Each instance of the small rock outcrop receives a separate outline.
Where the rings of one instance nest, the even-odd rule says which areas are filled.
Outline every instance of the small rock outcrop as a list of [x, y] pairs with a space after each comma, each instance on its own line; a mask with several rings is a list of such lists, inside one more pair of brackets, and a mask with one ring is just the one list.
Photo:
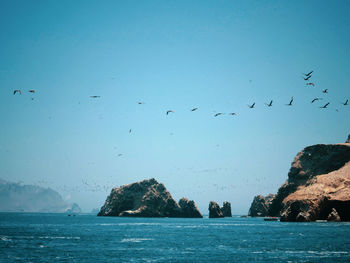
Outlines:
[[97, 216], [118, 216], [141, 217], [197, 217], [201, 216], [194, 202], [185, 199], [181, 202], [183, 207], [180, 206], [172, 197], [163, 184], [159, 183], [153, 178], [147, 180], [122, 186], [118, 188], [113, 188], [110, 194], [107, 198], [104, 205], [101, 208]]
[[258, 216], [264, 217], [268, 215], [268, 211], [272, 201], [275, 197], [275, 195], [271, 194], [270, 194], [265, 197], [261, 195], [255, 196], [252, 203], [248, 213], [249, 216], [256, 217], [260, 217]]
[[220, 218], [224, 217], [224, 216], [221, 210], [219, 205], [214, 201], [210, 201], [209, 206], [209, 218]]
[[224, 217], [232, 217], [231, 207], [231, 203], [226, 201], [223, 203], [223, 207], [221, 209], [222, 212]]
[[336, 210], [337, 209], [332, 208], [332, 212], [328, 215], [327, 220], [327, 221], [340, 222], [341, 220], [341, 219]]
[[201, 218], [203, 217], [200, 212], [196, 206], [195, 202], [193, 200], [189, 200], [186, 198], [181, 198], [179, 201], [179, 205], [181, 209], [181, 217], [192, 218]]

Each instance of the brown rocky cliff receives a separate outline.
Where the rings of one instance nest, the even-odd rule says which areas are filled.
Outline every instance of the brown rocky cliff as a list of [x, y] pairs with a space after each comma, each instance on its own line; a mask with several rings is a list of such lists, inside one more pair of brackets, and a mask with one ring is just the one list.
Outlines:
[[[292, 199], [285, 199], [291, 195], [291, 194], [303, 189], [310, 185], [317, 183], [316, 177], [323, 175], [326, 175], [343, 167], [350, 161], [350, 144], [345, 143], [343, 144], [326, 145], [320, 144], [307, 147], [296, 156], [290, 169], [286, 183], [281, 186], [269, 209], [269, 215], [272, 216], [284, 215], [288, 214], [291, 218], [282, 216], [282, 220], [285, 219], [289, 221], [296, 219], [297, 215], [292, 214], [305, 209], [310, 205], [308, 201], [304, 200], [301, 204], [296, 198]], [[323, 179], [328, 181], [331, 185], [331, 176], [325, 177], [330, 179]], [[287, 207], [295, 212], [286, 213]], [[303, 191], [312, 190], [308, 188]], [[313, 195], [313, 198], [319, 199]], [[319, 188], [323, 188], [319, 184]]]

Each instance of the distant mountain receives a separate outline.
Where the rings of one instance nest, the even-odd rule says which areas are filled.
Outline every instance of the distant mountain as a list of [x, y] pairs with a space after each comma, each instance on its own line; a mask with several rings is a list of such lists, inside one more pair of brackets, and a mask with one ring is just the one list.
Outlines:
[[70, 204], [64, 201], [59, 193], [49, 188], [44, 188], [39, 186], [31, 185], [24, 185], [17, 183], [10, 182], [0, 179], [0, 211], [13, 212], [59, 212], [76, 213], [80, 213], [81, 211], [80, 207], [76, 204]]

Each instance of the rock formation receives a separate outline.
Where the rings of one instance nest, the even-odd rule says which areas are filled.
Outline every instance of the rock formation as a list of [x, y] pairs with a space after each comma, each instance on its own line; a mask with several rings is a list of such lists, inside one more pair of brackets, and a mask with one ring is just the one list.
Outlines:
[[209, 218], [220, 218], [224, 217], [224, 216], [221, 210], [219, 205], [214, 201], [210, 201], [209, 206]]
[[349, 134], [346, 142], [344, 143], [350, 143], [350, 134]]
[[181, 217], [197, 218], [201, 218], [203, 217], [196, 206], [195, 202], [193, 200], [189, 200], [186, 198], [181, 198], [179, 201], [179, 205], [182, 211], [181, 213]]
[[270, 194], [265, 197], [261, 195], [255, 196], [252, 203], [248, 213], [249, 216], [256, 217], [260, 217], [258, 216], [264, 217], [268, 215], [268, 211], [273, 199], [276, 197], [274, 196], [276, 195]]
[[337, 209], [332, 208], [332, 212], [328, 215], [327, 220], [327, 221], [340, 222], [341, 220], [341, 219], [336, 210]]
[[223, 207], [221, 209], [222, 212], [224, 217], [232, 217], [231, 206], [230, 202], [225, 201], [223, 204]]
[[118, 188], [113, 188], [105, 203], [101, 208], [97, 216], [119, 216], [142, 217], [202, 217], [194, 202], [186, 199], [182, 199], [181, 206], [174, 200], [163, 184], [159, 183], [153, 178], [151, 179], [122, 186]]
[[276, 196], [270, 205], [268, 214], [271, 216], [281, 216], [281, 221], [306, 221], [325, 220], [332, 212], [334, 208], [342, 221], [350, 221], [350, 143], [343, 144], [325, 145], [321, 144], [310, 146], [298, 153], [293, 162], [288, 175], [288, 180], [280, 188]]

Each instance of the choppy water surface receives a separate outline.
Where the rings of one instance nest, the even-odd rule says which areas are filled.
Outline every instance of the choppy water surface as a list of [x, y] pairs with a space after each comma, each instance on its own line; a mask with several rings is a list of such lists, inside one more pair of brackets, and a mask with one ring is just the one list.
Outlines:
[[238, 217], [219, 219], [136, 218], [100, 217], [89, 215], [69, 216], [62, 214], [0, 213], [0, 262], [151, 262], [303, 262], [350, 262], [350, 223], [294, 223], [266, 222], [259, 218], [242, 218]]

